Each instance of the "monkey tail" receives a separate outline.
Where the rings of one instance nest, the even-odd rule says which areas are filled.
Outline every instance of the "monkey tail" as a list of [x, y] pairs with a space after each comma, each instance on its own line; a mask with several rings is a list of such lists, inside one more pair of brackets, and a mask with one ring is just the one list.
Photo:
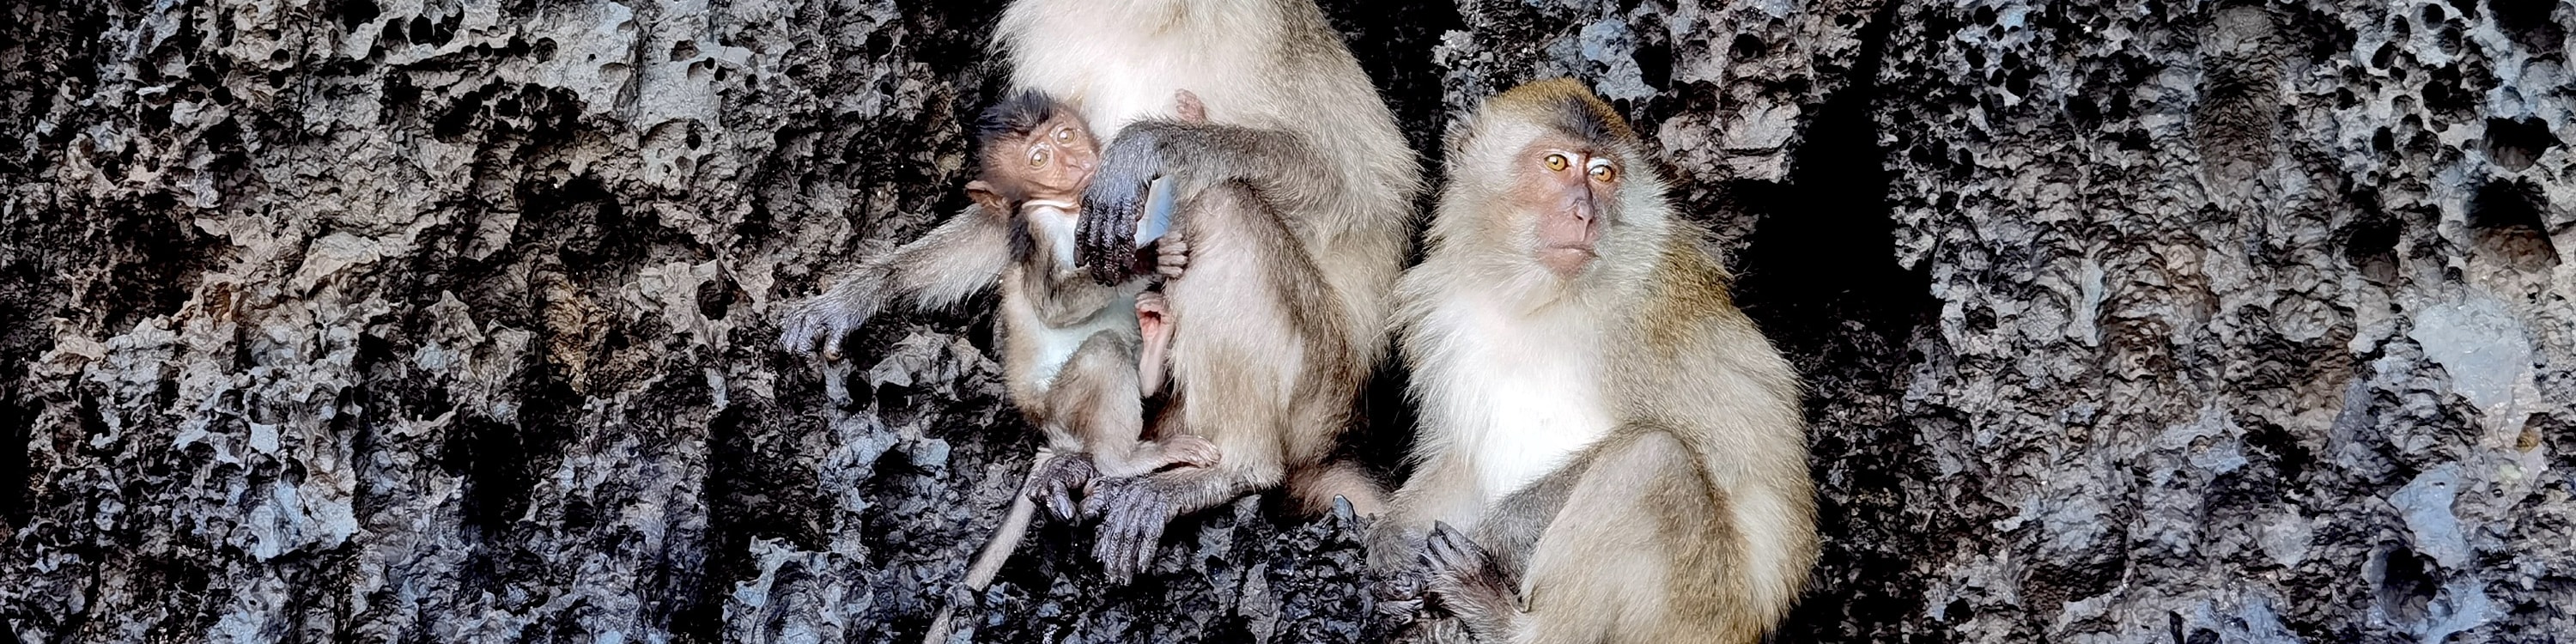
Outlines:
[[[1034, 518], [1037, 503], [1025, 493], [1017, 494], [1008, 512], [995, 533], [977, 555], [960, 584], [970, 594], [979, 594], [988, 587], [997, 576], [999, 570], [1016, 549]], [[952, 594], [944, 603], [933, 619], [924, 639], [924, 644], [941, 644], [950, 640], [954, 634], [951, 624], [960, 596]]]

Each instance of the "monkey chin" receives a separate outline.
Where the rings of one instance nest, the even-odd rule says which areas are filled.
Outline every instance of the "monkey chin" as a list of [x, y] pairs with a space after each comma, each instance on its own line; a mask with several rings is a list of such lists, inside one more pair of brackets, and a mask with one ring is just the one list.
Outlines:
[[1590, 246], [1549, 246], [1538, 251], [1537, 256], [1538, 262], [1562, 278], [1571, 279], [1578, 275], [1598, 257]]

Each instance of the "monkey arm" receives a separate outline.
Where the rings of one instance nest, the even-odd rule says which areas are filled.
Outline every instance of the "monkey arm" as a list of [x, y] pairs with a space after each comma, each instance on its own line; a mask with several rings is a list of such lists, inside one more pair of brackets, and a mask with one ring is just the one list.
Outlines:
[[871, 261], [837, 278], [824, 293], [789, 308], [782, 321], [780, 341], [783, 349], [794, 352], [820, 351], [829, 359], [837, 360], [843, 338], [863, 325], [891, 301], [909, 296], [915, 309], [943, 308], [991, 286], [1011, 260], [1008, 213], [991, 213], [978, 206], [970, 206], [921, 237], [898, 248], [884, 258]]
[[1496, 565], [1516, 576], [1525, 568], [1527, 559], [1545, 532], [1551, 519], [1559, 514], [1580, 478], [1581, 467], [1568, 466], [1551, 473], [1496, 502], [1474, 530], [1475, 542], [1481, 544]]
[[[1336, 162], [1323, 156], [1303, 137], [1292, 132], [1227, 125], [1156, 120], [1131, 124], [1103, 152], [1100, 168], [1084, 194], [1084, 214], [1077, 231], [1081, 263], [1091, 268], [1095, 278], [1110, 284], [1134, 276], [1135, 230], [1149, 195], [1148, 185], [1159, 176], [1175, 176], [1177, 197], [1185, 202], [1203, 191], [1236, 182], [1248, 186], [1278, 212], [1313, 212], [1344, 190]], [[1188, 217], [1192, 213], [1178, 212], [1174, 217]]]

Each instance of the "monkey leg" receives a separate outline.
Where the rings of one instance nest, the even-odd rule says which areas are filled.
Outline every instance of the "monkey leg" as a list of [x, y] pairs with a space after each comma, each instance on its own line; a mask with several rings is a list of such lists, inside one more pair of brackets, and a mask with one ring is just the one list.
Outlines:
[[1182, 435], [1157, 440], [1139, 441], [1117, 465], [1102, 464], [1097, 478], [1120, 478], [1140, 476], [1175, 467], [1208, 467], [1222, 462], [1222, 453], [1215, 444], [1196, 436]]
[[1330, 511], [1336, 498], [1350, 503], [1355, 516], [1371, 516], [1381, 514], [1387, 506], [1384, 489], [1372, 474], [1355, 461], [1335, 459], [1315, 467], [1290, 470], [1286, 484], [1291, 495], [1299, 501], [1301, 509], [1310, 514], [1322, 514]]
[[1184, 199], [1174, 218], [1174, 229], [1188, 236], [1193, 249], [1189, 274], [1164, 285], [1172, 336], [1168, 357], [1177, 399], [1165, 412], [1165, 437], [1199, 436], [1219, 446], [1224, 462], [1212, 467], [1169, 470], [1140, 477], [1102, 479], [1085, 502], [1085, 515], [1101, 518], [1095, 552], [1112, 578], [1123, 579], [1148, 565], [1166, 524], [1174, 518], [1282, 484], [1296, 471], [1311, 509], [1329, 508], [1334, 495], [1349, 496], [1357, 509], [1378, 510], [1374, 484], [1359, 469], [1319, 470], [1350, 421], [1363, 371], [1348, 343], [1339, 299], [1282, 217], [1249, 183], [1230, 181]]
[[1132, 340], [1110, 330], [1090, 334], [1072, 353], [1041, 395], [1041, 428], [1058, 450], [1071, 453], [1033, 479], [1031, 492], [1062, 520], [1076, 516], [1075, 494], [1104, 472], [1121, 473], [1137, 471], [1144, 410], [1139, 390], [1136, 355]]
[[1739, 524], [1735, 506], [1740, 500], [1715, 482], [1725, 480], [1705, 470], [1699, 456], [1677, 437], [1661, 429], [1628, 426], [1589, 449], [1565, 498], [1549, 518], [1527, 561], [1523, 587], [1530, 589], [1530, 606], [1515, 620], [1509, 642], [1597, 642], [1603, 633], [1619, 633], [1618, 642], [1708, 641], [1752, 644], [1785, 612], [1786, 603], [1757, 597], [1761, 561], [1749, 558], [1747, 535], [1764, 527]]

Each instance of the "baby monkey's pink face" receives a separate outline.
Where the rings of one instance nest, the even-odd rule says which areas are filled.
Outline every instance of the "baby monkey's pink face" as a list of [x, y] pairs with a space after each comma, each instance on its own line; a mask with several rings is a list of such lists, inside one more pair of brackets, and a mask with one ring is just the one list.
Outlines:
[[[1059, 111], [1037, 127], [1017, 145], [997, 146], [989, 167], [1009, 167], [1026, 182], [1028, 199], [1075, 203], [1095, 172], [1099, 156], [1099, 146], [1083, 122], [1069, 113]], [[1015, 151], [1018, 159], [1007, 156]]]

